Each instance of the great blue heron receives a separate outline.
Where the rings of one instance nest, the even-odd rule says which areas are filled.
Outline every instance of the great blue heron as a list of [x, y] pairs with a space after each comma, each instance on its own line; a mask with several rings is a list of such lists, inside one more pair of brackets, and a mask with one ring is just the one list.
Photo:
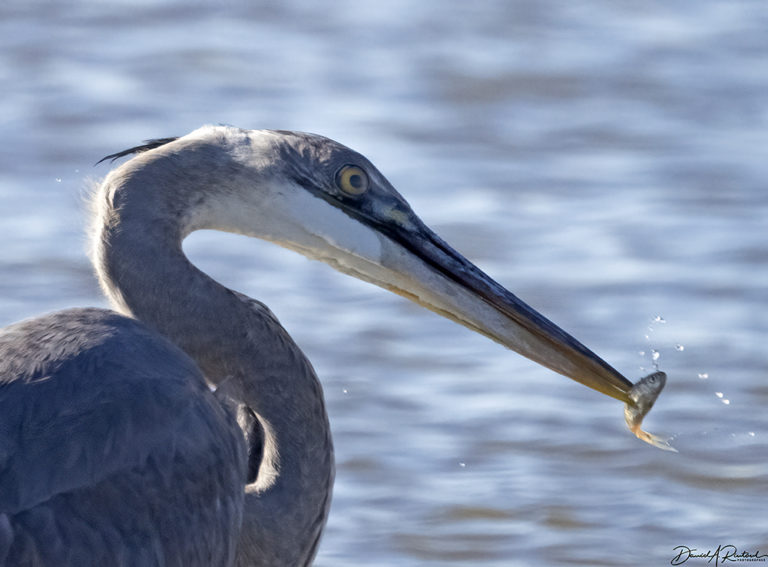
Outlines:
[[197, 229], [215, 229], [264, 238], [402, 295], [595, 390], [627, 403], [632, 384], [580, 343], [503, 288], [429, 230], [383, 175], [364, 156], [322, 136], [286, 131], [256, 131], [209, 125], [178, 139], [159, 140], [110, 157], [140, 154], [108, 174], [94, 198], [94, 234], [92, 256], [101, 285], [117, 312], [99, 309], [72, 309], [17, 323], [0, 332], [0, 565], [119, 565], [130, 566], [307, 565], [313, 560], [328, 512], [334, 473], [332, 442], [321, 387], [309, 361], [265, 305], [222, 286], [190, 264], [181, 248], [182, 239]]

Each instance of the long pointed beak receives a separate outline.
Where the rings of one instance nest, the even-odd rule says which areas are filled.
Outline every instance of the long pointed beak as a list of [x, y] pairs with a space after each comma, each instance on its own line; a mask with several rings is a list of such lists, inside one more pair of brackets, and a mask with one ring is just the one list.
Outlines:
[[604, 394], [626, 403], [630, 402], [629, 393], [634, 385], [608, 364], [573, 337], [527, 305], [457, 252], [441, 239], [414, 215], [409, 222], [410, 227], [378, 226], [386, 236], [408, 252], [392, 255], [383, 262], [407, 277], [403, 281], [389, 282], [385, 286], [504, 345], [535, 362]]

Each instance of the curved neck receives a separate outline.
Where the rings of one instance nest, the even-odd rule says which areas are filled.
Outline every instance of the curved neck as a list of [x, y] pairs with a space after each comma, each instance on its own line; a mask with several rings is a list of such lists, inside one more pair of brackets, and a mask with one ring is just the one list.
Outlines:
[[[246, 487], [246, 504], [238, 554], [238, 564], [301, 565], [310, 563], [327, 516], [334, 473], [331, 437], [321, 386], [308, 360], [270, 311], [262, 304], [223, 287], [192, 265], [182, 252], [181, 241], [200, 222], [200, 211], [183, 205], [211, 198], [212, 187], [197, 187], [193, 175], [172, 184], [152, 176], [152, 163], [130, 169], [131, 162], [107, 179], [96, 197], [97, 232], [94, 249], [94, 263], [103, 288], [117, 310], [140, 320], [172, 340], [194, 359], [208, 380], [216, 386], [224, 385], [228, 394], [249, 407], [256, 414], [263, 432], [263, 457], [256, 481]], [[154, 168], [167, 172], [167, 167]]]

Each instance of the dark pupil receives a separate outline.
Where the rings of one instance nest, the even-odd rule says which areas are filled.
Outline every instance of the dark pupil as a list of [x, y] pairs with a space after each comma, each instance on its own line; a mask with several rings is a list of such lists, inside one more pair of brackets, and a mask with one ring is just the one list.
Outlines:
[[358, 174], [354, 174], [349, 177], [349, 182], [351, 186], [357, 189], [361, 188], [363, 183], [362, 177]]

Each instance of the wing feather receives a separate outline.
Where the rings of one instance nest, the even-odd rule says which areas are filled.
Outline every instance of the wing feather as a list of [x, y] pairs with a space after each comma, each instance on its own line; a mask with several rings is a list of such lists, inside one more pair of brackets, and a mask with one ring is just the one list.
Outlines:
[[[113, 562], [117, 553], [138, 562], [167, 550], [158, 523], [168, 523], [174, 515], [183, 513], [183, 528], [219, 521], [221, 542], [201, 541], [193, 543], [201, 549], [175, 550], [180, 560], [201, 554], [205, 545], [224, 546], [223, 557], [235, 552], [230, 540], [239, 525], [246, 461], [243, 438], [232, 415], [215, 400], [194, 362], [173, 344], [136, 321], [105, 310], [78, 308], [12, 325], [0, 333], [0, 566], [4, 547], [13, 547], [34, 565], [49, 565], [42, 554], [65, 550], [69, 559], [49, 558], [55, 565], [84, 564], [78, 553], [100, 544]], [[10, 524], [13, 546], [2, 540], [9, 540], [4, 525]], [[178, 541], [190, 540], [179, 533]], [[144, 533], [152, 525], [158, 530]], [[199, 526], [217, 532], [212, 526]]]

